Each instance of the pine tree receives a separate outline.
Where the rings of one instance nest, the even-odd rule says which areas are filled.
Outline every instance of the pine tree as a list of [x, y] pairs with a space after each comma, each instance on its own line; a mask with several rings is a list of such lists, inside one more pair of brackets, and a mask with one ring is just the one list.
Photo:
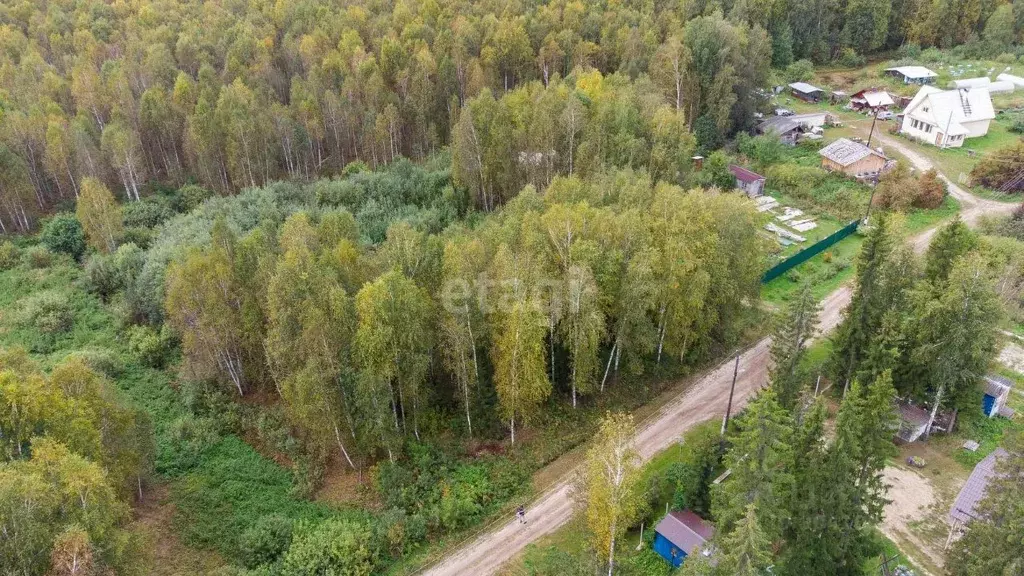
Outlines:
[[795, 299], [788, 304], [773, 333], [771, 347], [772, 368], [769, 378], [782, 406], [787, 409], [793, 410], [800, 395], [803, 382], [803, 375], [799, 373], [799, 366], [806, 352], [806, 342], [813, 336], [817, 323], [817, 316], [820, 311], [820, 306], [812, 293], [810, 283], [804, 283]]

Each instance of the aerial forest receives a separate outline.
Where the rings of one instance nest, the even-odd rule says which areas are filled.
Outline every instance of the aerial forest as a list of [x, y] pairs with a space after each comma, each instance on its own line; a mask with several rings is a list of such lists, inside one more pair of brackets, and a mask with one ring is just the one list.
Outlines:
[[[605, 409], [633, 409], [766, 330], [758, 299], [770, 247], [760, 231], [766, 218], [733, 186], [722, 144], [756, 124], [776, 73], [791, 65], [851, 61], [908, 44], [946, 48], [974, 42], [994, 24], [1009, 24], [1012, 43], [1024, 19], [979, 0], [874, 0], [539, 2], [256, 0], [0, 0], [0, 533], [0, 571], [7, 575], [144, 574], [154, 541], [180, 544], [187, 562], [212, 553], [211, 565], [187, 564], [185, 574], [382, 574], [443, 538], [464, 533], [526, 496], [532, 473], [594, 436], [613, 445], [623, 436], [597, 422]], [[933, 296], [899, 286], [899, 302], [932, 306], [919, 327], [879, 313], [879, 298], [843, 324], [829, 376], [852, 391], [849, 413], [893, 387], [950, 405], [963, 401], [966, 377], [993, 345], [951, 346], [939, 389], [910, 389], [923, 362], [901, 338], [909, 333], [935, 344], [958, 321]], [[923, 274], [952, 285], [982, 264], [936, 257]], [[764, 413], [792, 410], [799, 396], [779, 373], [778, 396], [762, 400]], [[172, 508], [156, 536], [133, 509]], [[753, 527], [736, 497], [728, 525]], [[894, 339], [886, 350], [873, 350], [863, 339], [877, 332]], [[766, 529], [812, 538], [764, 515]], [[978, 326], [988, 326], [996, 305], [987, 300]], [[338, 477], [358, 487], [335, 491]]]

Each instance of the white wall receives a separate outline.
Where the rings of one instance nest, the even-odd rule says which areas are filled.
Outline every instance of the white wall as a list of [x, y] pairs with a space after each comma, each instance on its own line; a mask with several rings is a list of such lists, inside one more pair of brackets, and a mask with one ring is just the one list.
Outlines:
[[980, 120], [969, 122], [964, 122], [960, 124], [970, 132], [966, 137], [969, 138], [978, 137], [986, 135], [991, 121], [987, 119], [985, 120]]
[[[912, 125], [912, 119], [909, 115], [905, 115], [903, 121], [901, 128], [901, 131], [906, 135], [930, 144], [935, 144], [936, 129], [933, 127], [932, 132], [929, 133], [920, 128], [914, 128]], [[918, 125], [923, 128], [922, 124]]]

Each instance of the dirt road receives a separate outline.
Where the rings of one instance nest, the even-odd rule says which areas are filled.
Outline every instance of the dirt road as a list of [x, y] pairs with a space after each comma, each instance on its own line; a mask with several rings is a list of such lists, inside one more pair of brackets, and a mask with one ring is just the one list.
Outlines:
[[[573, 476], [571, 472], [527, 508], [527, 524], [523, 525], [513, 518], [477, 538], [461, 549], [425, 571], [428, 576], [484, 575], [493, 573], [530, 543], [562, 526], [574, 514]], [[733, 373], [733, 361], [728, 361], [702, 378], [691, 388], [667, 404], [640, 426], [636, 436], [636, 447], [644, 461], [675, 443], [685, 431], [707, 419], [722, 419], [727, 405]], [[742, 407], [753, 393], [767, 382], [770, 339], [766, 337], [741, 354], [734, 400], [733, 413]], [[979, 199], [950, 182], [951, 193], [961, 202], [964, 221], [974, 223], [982, 214], [1010, 212], [1012, 205]], [[819, 333], [827, 333], [837, 326], [852, 294], [850, 287], [844, 286], [829, 294], [823, 301], [819, 324]], [[931, 168], [930, 162], [895, 139], [877, 135], [883, 146], [899, 150], [921, 171]], [[917, 251], [924, 251], [935, 231], [929, 230], [909, 239]]]

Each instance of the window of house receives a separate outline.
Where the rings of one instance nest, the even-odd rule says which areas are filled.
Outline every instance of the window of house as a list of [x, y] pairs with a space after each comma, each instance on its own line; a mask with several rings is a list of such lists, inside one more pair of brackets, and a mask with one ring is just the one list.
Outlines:
[[931, 133], [933, 127], [930, 125], [926, 125], [925, 129], [926, 133]]
[[930, 109], [926, 106], [924, 107], [923, 108], [923, 112], [928, 112], [929, 110]]

